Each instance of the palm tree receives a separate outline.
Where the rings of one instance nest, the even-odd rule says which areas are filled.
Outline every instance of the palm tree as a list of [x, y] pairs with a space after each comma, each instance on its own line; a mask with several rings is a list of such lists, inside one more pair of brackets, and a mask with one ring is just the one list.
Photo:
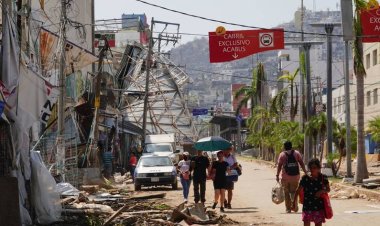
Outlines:
[[243, 106], [247, 106], [248, 102], [251, 101], [251, 113], [253, 113], [254, 106], [259, 105], [257, 104], [261, 103], [262, 96], [261, 96], [263, 88], [263, 83], [265, 80], [265, 72], [263, 63], [260, 62], [254, 69], [252, 73], [252, 79], [251, 86], [245, 86], [241, 88], [238, 90], [233, 94], [235, 98], [238, 98], [243, 97], [239, 103], [236, 113], [239, 114], [240, 111]]
[[284, 111], [287, 100], [288, 89], [284, 89], [280, 91], [272, 98], [270, 105], [270, 111], [280, 116]]
[[[325, 113], [322, 113], [311, 117], [307, 124], [306, 123], [305, 133], [308, 135], [313, 136], [316, 141], [316, 146], [318, 146], [318, 144], [322, 144], [320, 146], [321, 147], [319, 151], [320, 153], [320, 159], [322, 162], [323, 152], [322, 143], [325, 141], [326, 137], [327, 127], [326, 128], [327, 122], [327, 117]], [[317, 147], [315, 147], [316, 150], [317, 148]]]
[[[334, 176], [336, 176], [339, 171], [342, 161], [343, 157], [346, 156], [346, 127], [343, 125], [338, 124], [334, 119], [333, 134], [333, 141], [334, 145], [338, 151], [337, 153], [329, 153], [328, 157], [328, 161], [331, 165]], [[351, 127], [351, 140], [353, 141], [351, 144], [351, 150], [356, 150], [356, 146], [357, 132], [355, 128], [356, 127]], [[337, 161], [336, 162], [333, 160], [337, 159]]]
[[[285, 80], [289, 83], [290, 83], [288, 87], [284, 89], [286, 89], [286, 90], [290, 89], [290, 98], [291, 102], [290, 107], [290, 118], [293, 122], [297, 113], [298, 102], [298, 98], [296, 98], [296, 102], [294, 104], [294, 85], [296, 77], [299, 71], [299, 67], [293, 74], [289, 74], [283, 75], [280, 77], [279, 76], [279, 80]], [[297, 86], [295, 87], [296, 91], [296, 96], [298, 96], [298, 91]], [[280, 94], [283, 95], [283, 91], [280, 91], [278, 95]], [[277, 99], [283, 101], [281, 100], [283, 99], [279, 98]]]
[[363, 44], [361, 39], [362, 31], [361, 23], [360, 18], [360, 11], [367, 7], [366, 1], [362, 0], [354, 0], [355, 8], [354, 28], [355, 36], [354, 44], [353, 48], [354, 56], [354, 70], [356, 77], [357, 85], [356, 83], [357, 101], [357, 130], [358, 134], [357, 143], [357, 163], [355, 176], [354, 181], [357, 183], [361, 183], [364, 179], [368, 178], [368, 172], [365, 154], [364, 114], [364, 80], [366, 73], [363, 62]]
[[371, 138], [376, 142], [380, 142], [380, 116], [378, 116], [369, 121], [368, 127], [368, 131], [371, 135]]

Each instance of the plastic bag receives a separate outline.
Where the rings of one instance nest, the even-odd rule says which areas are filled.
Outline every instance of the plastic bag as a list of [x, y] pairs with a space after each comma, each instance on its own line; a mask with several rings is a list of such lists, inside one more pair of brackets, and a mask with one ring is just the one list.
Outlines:
[[272, 189], [272, 202], [278, 205], [278, 204], [282, 204], [280, 203], [284, 202], [285, 198], [284, 193], [282, 186], [278, 183], [276, 183], [276, 184]]
[[327, 193], [323, 193], [321, 196], [322, 201], [323, 199], [324, 207], [325, 215], [326, 219], [331, 219], [333, 216], [333, 212], [329, 196]]

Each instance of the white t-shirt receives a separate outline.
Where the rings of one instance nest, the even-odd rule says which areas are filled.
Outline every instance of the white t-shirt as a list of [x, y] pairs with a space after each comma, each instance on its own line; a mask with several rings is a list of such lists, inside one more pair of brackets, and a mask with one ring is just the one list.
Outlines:
[[237, 162], [236, 159], [234, 155], [230, 154], [228, 157], [224, 157], [224, 160], [228, 163], [230, 167], [236, 163]]
[[180, 167], [179, 169], [181, 173], [184, 173], [190, 170], [190, 160], [186, 161], [185, 160], [181, 160], [178, 164], [179, 168]]

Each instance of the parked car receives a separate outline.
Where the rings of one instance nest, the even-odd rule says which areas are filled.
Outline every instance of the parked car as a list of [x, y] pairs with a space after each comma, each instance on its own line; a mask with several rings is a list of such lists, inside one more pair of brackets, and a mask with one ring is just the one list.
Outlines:
[[173, 190], [176, 190], [178, 187], [177, 173], [176, 168], [173, 164], [172, 160], [167, 156], [150, 155], [146, 155], [141, 157], [139, 161], [135, 170], [135, 175], [134, 173], [135, 179], [134, 186], [136, 191], [141, 190], [142, 186], [158, 186], [171, 185]]

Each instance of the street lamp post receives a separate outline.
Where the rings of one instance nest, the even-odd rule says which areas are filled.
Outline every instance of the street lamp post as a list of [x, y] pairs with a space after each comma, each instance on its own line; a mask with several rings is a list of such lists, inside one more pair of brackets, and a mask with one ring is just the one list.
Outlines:
[[332, 88], [333, 90], [332, 83], [332, 36], [331, 36], [334, 29], [334, 24], [327, 23], [326, 25], [325, 23], [325, 29], [327, 37], [327, 90], [327, 149], [328, 153], [332, 153], [333, 135], [333, 130], [332, 126], [333, 122], [332, 111]]

